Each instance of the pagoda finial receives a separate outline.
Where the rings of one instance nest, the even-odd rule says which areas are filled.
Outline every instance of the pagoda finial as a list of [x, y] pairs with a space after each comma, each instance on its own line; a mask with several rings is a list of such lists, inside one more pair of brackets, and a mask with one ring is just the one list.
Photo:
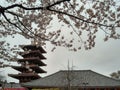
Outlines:
[[31, 40], [31, 42], [32, 45], [36, 45], [40, 44], [40, 41], [38, 39], [35, 39]]
[[35, 41], [31, 41], [32, 46], [33, 45], [37, 45], [39, 43], [37, 42], [34, 40]]
[[[35, 39], [34, 37], [31, 41], [31, 44], [34, 45], [38, 45], [38, 41], [39, 41], [37, 37]], [[35, 31], [35, 35], [36, 34], [39, 32]]]

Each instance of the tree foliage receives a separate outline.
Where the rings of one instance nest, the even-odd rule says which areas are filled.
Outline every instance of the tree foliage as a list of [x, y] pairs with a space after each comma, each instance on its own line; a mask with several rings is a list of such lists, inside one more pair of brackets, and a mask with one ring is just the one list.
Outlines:
[[118, 72], [114, 72], [110, 74], [111, 77], [115, 79], [120, 79], [120, 71], [116, 71]]
[[[33, 39], [37, 39], [41, 45], [45, 45], [47, 41], [51, 42], [53, 45], [57, 46], [61, 46], [69, 48], [71, 50], [75, 51], [80, 50], [83, 46], [86, 50], [90, 49], [95, 46], [95, 40], [97, 36], [96, 35], [99, 30], [101, 30], [105, 33], [104, 41], [107, 41], [109, 38], [118, 39], [120, 38], [119, 30], [120, 24], [120, 6], [117, 2], [116, 0], [3, 0], [3, 3], [1, 0], [0, 7], [0, 36], [1, 38], [6, 37], [10, 35], [14, 37], [14, 35], [19, 34], [23, 36], [28, 39], [33, 38]], [[11, 48], [10, 46], [9, 48], [9, 42], [6, 42], [1, 40], [0, 43], [0, 57], [7, 60], [14, 60], [9, 58], [16, 56], [14, 50], [16, 50], [16, 46]], [[62, 30], [60, 27], [56, 30], [48, 30], [50, 29], [49, 25], [50, 27], [51, 22], [55, 21], [56, 18], [58, 22], [61, 27], [67, 26], [68, 28], [67, 29], [69, 30]], [[64, 32], [68, 32], [67, 33], [66, 37]], [[76, 46], [76, 42], [80, 44]], [[55, 25], [51, 25], [53, 28], [54, 26]], [[74, 37], [76, 34], [77, 38]]]

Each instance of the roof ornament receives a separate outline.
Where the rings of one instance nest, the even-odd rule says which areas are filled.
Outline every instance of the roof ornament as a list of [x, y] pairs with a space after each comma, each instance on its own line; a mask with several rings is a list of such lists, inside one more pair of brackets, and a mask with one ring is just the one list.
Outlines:
[[[42, 41], [37, 37], [35, 39], [34, 37], [31, 41], [31, 44], [34, 45], [38, 46], [42, 44], [40, 42]], [[39, 32], [37, 31], [35, 31], [35, 34], [38, 35]]]

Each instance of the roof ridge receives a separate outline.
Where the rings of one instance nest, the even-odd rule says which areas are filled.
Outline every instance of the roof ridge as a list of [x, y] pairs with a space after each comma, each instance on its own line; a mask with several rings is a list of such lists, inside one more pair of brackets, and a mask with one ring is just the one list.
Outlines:
[[[89, 70], [69, 70], [71, 71], [93, 71], [91, 70], [87, 69]], [[67, 71], [69, 71], [67, 70], [60, 70], [60, 72], [64, 71], [62, 72]]]
[[95, 73], [106, 78], [111, 79], [115, 81], [120, 82], [120, 80], [115, 79], [105, 75], [94, 71], [92, 69], [91, 72]]
[[[87, 71], [92, 72], [104, 77], [115, 81], [120, 82], [120, 80], [115, 79], [105, 75], [94, 71], [89, 69], [87, 70], [73, 70], [73, 72], [77, 72], [81, 71], [82, 72], [86, 72]], [[62, 72], [69, 71], [67, 70], [59, 70]], [[71, 69], [71, 71], [72, 71], [72, 70]]]

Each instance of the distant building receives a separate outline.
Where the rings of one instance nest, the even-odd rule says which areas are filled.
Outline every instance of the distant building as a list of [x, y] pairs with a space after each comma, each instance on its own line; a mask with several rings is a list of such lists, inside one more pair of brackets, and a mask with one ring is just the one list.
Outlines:
[[40, 79], [34, 80], [33, 81], [22, 84], [22, 86], [26, 87], [30, 89], [37, 90], [120, 90], [120, 81], [103, 75], [90, 70], [71, 70], [73, 71], [63, 70], [65, 71], [60, 71], [53, 74]]
[[20, 83], [28, 82], [32, 80], [34, 80], [40, 78], [42, 78], [37, 74], [46, 73], [46, 71], [45, 71], [41, 68], [40, 67], [45, 66], [47, 65], [42, 62], [43, 59], [46, 59], [42, 54], [47, 52], [39, 45], [35, 44], [30, 44], [32, 45], [22, 45], [21, 48], [25, 51], [20, 53], [20, 55], [24, 58], [22, 59], [18, 59], [18, 63], [22, 64], [20, 65], [22, 66], [12, 66], [12, 68], [18, 71], [20, 71], [20, 73], [16, 74], [8, 74], [9, 76], [14, 78], [18, 79]]
[[27, 90], [27, 88], [22, 87], [19, 83], [15, 83], [11, 82], [12, 83], [1, 83], [0, 90]]

